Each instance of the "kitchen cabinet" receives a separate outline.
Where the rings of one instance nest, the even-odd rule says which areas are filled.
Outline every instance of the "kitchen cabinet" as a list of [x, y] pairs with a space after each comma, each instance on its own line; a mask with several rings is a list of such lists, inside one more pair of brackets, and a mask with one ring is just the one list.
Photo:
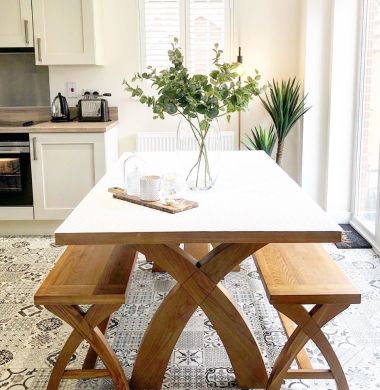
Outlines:
[[102, 0], [33, 0], [34, 41], [35, 45], [36, 65], [99, 65], [103, 64], [102, 48], [102, 31], [103, 23], [101, 22], [102, 6]]
[[33, 30], [32, 7], [31, 0], [0, 0], [0, 48], [15, 47], [33, 47]]
[[117, 144], [117, 127], [115, 127], [103, 133], [42, 133], [30, 134], [34, 208], [34, 219], [39, 220], [58, 220], [65, 219], [104, 174], [106, 170], [118, 157]]

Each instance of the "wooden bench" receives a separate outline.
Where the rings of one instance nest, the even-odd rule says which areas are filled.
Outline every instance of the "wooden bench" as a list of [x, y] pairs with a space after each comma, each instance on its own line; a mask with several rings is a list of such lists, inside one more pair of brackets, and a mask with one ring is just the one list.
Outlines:
[[[277, 359], [275, 363], [267, 385], [267, 389], [274, 390], [280, 389], [282, 381], [286, 379], [335, 379], [338, 390], [347, 390], [348, 386], [346, 378], [337, 357], [328, 340], [321, 329], [324, 325], [352, 304], [358, 304], [361, 300], [361, 295], [326, 252], [320, 244], [271, 244], [264, 247], [255, 253], [257, 266], [269, 300], [279, 313], [281, 321], [288, 336], [288, 340]], [[313, 369], [304, 347], [309, 340], [313, 341], [326, 359], [329, 369]], [[289, 369], [295, 358], [299, 369]], [[313, 304], [313, 308], [309, 311], [302, 305]]]
[[[102, 246], [69, 246], [61, 256], [36, 293], [34, 299], [35, 304], [43, 305], [50, 311], [72, 326], [73, 330], [65, 344], [53, 368], [47, 388], [51, 390], [58, 389], [61, 379], [73, 379], [111, 377], [116, 389], [129, 389], [128, 383], [123, 370], [114, 352], [108, 343], [104, 335], [111, 315], [124, 303], [136, 258], [136, 252], [127, 246], [106, 245]], [[83, 340], [87, 340], [90, 346], [82, 368], [69, 370], [66, 368], [72, 355]], [[98, 355], [102, 360], [107, 369], [94, 369]], [[92, 305], [85, 313], [78, 305]]]

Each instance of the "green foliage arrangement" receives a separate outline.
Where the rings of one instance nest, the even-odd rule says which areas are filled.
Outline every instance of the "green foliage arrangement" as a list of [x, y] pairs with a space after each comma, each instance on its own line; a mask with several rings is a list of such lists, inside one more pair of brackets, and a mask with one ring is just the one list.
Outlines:
[[[214, 68], [209, 75], [197, 74], [191, 75], [184, 64], [184, 57], [178, 43], [178, 39], [174, 39], [168, 54], [169, 59], [171, 64], [169, 68], [158, 71], [150, 65], [144, 73], [136, 73], [131, 81], [124, 80], [123, 84], [132, 97], [138, 97], [140, 102], [151, 108], [154, 114], [153, 119], [164, 119], [166, 115], [180, 116], [187, 121], [199, 147], [199, 156], [193, 168], [199, 170], [200, 162], [204, 160], [208, 176], [210, 176], [205, 139], [208, 131], [213, 120], [225, 116], [229, 122], [232, 113], [245, 110], [253, 97], [259, 95], [263, 89], [259, 87], [260, 74], [256, 69], [254, 75], [248, 76], [241, 80], [238, 73], [239, 63], [221, 63], [221, 56], [223, 52], [216, 43], [213, 50], [214, 54], [213, 62]], [[148, 95], [142, 90], [141, 83], [145, 81], [150, 82], [152, 88], [156, 90], [156, 94]], [[192, 174], [190, 170], [188, 177]]]
[[[215, 55], [213, 62], [215, 69], [211, 71], [209, 75], [198, 74], [190, 75], [184, 64], [184, 57], [178, 43], [179, 39], [175, 38], [171, 48], [168, 52], [168, 56], [171, 63], [170, 67], [159, 72], [155, 68], [148, 66], [146, 72], [135, 74], [131, 82], [123, 81], [126, 91], [130, 92], [133, 97], [139, 97], [141, 103], [153, 108], [154, 118], [164, 119], [166, 114], [174, 116], [180, 115], [193, 124], [193, 120], [199, 123], [199, 128], [194, 131], [205, 131], [213, 119], [227, 115], [228, 121], [232, 113], [246, 109], [250, 100], [255, 96], [260, 94], [262, 90], [258, 85], [260, 78], [259, 72], [255, 69], [255, 75], [246, 77], [245, 81], [240, 80], [237, 70], [240, 65], [239, 63], [221, 63], [221, 56], [223, 52], [216, 43], [213, 50]], [[132, 83], [138, 83], [145, 80], [150, 81], [153, 88], [157, 90], [157, 96], [149, 96], [144, 93], [140, 86]]]
[[242, 142], [245, 147], [249, 150], [262, 150], [266, 152], [270, 157], [276, 144], [277, 138], [274, 128], [273, 123], [268, 130], [265, 129], [260, 126], [251, 129], [251, 136], [247, 134], [246, 137], [246, 142]]
[[300, 83], [294, 78], [286, 81], [282, 81], [281, 84], [273, 80], [272, 84], [269, 85], [269, 91], [265, 93], [265, 98], [260, 97], [261, 100], [266, 110], [271, 117], [277, 133], [278, 143], [276, 158], [276, 163], [281, 164], [285, 139], [298, 120], [311, 108], [306, 106], [306, 101], [307, 95], [300, 99]]

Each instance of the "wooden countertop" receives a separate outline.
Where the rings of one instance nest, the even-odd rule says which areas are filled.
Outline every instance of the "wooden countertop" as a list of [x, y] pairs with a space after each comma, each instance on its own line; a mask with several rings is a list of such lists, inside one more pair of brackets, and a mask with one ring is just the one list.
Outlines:
[[[102, 133], [107, 131], [114, 127], [118, 124], [118, 107], [109, 107], [110, 117], [114, 119], [114, 120], [107, 122], [79, 122], [75, 120], [71, 122], [54, 123], [50, 121], [51, 110], [49, 106], [34, 107], [34, 106], [26, 107], [0, 107], [0, 122], [16, 122], [21, 123], [27, 121], [41, 122], [31, 127], [0, 126], [0, 133]], [[73, 118], [77, 116], [77, 112], [75, 107], [70, 107], [71, 117]]]
[[2, 127], [0, 125], [0, 133], [67, 133], [102, 133], [107, 131], [114, 127], [118, 124], [118, 120], [113, 120], [108, 122], [78, 122], [78, 121], [54, 123], [50, 121], [43, 122], [32, 126], [26, 127], [14, 127], [10, 126]]

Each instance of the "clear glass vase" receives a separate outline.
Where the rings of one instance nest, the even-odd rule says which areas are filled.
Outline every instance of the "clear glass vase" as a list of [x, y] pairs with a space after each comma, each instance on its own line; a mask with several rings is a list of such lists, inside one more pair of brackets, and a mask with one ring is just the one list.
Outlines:
[[189, 121], [182, 119], [179, 124], [177, 131], [177, 152], [183, 168], [184, 179], [188, 188], [192, 190], [207, 190], [213, 187], [218, 176], [220, 163], [221, 139], [221, 135], [218, 121], [215, 119], [207, 125], [200, 126], [201, 121]]

